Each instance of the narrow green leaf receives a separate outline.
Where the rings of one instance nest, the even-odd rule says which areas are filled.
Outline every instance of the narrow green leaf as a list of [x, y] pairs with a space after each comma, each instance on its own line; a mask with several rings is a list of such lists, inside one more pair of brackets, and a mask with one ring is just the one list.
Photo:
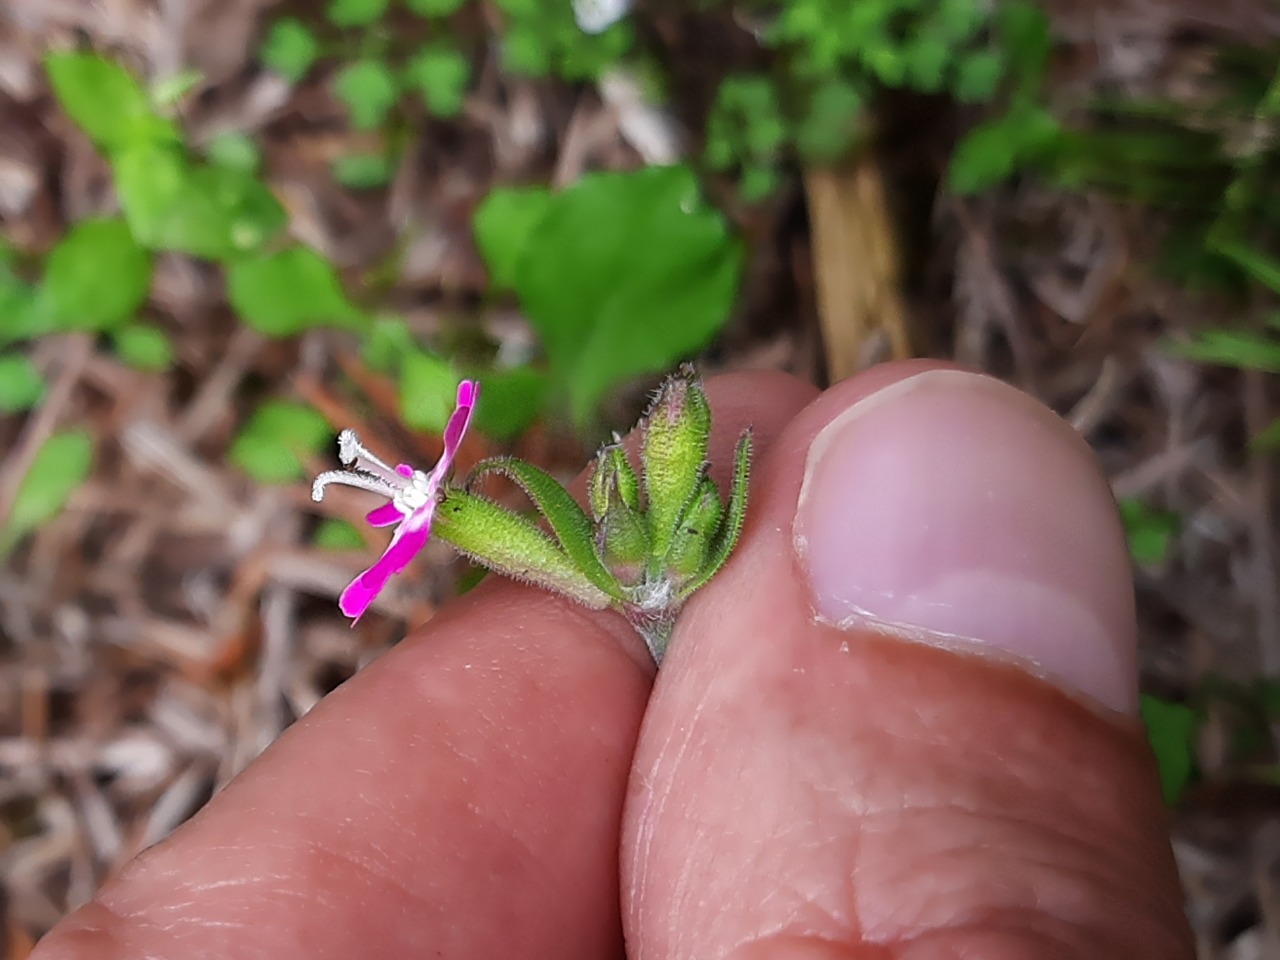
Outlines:
[[150, 96], [151, 103], [158, 109], [170, 108], [178, 104], [204, 81], [203, 74], [193, 69], [186, 69], [165, 78], [153, 86]]
[[1202, 363], [1263, 371], [1271, 373], [1280, 373], [1280, 339], [1245, 330], [1211, 329], [1202, 331], [1190, 343], [1172, 342], [1165, 344], [1171, 354]]
[[64, 52], [47, 55], [45, 64], [51, 84], [60, 104], [96, 145], [109, 153], [142, 142], [161, 140], [174, 141], [179, 139], [176, 126], [153, 112], [150, 99], [140, 83], [122, 66], [93, 53]]
[[748, 503], [750, 471], [753, 443], [752, 433], [750, 428], [742, 434], [735, 451], [735, 466], [728, 506], [722, 525], [716, 536], [707, 565], [701, 573], [682, 588], [678, 599], [685, 600], [703, 586], [720, 571], [730, 557], [738, 542], [746, 518]]
[[585, 512], [562, 485], [549, 474], [527, 462], [511, 457], [484, 460], [475, 466], [465, 482], [469, 490], [486, 474], [495, 473], [511, 479], [524, 491], [540, 514], [546, 519], [561, 547], [579, 571], [598, 589], [615, 600], [624, 599], [620, 586], [600, 560], [594, 542], [594, 526]]
[[448, 543], [465, 556], [501, 574], [563, 594], [593, 609], [601, 609], [610, 605], [610, 597], [579, 571], [567, 554], [532, 522], [480, 496], [450, 487], [437, 510], [433, 527], [433, 535]]
[[103, 331], [115, 328], [130, 320], [146, 300], [151, 283], [152, 265], [151, 256], [137, 244], [127, 224], [119, 219], [86, 220], [76, 225], [49, 255], [40, 290], [40, 309], [47, 311], [53, 326], [61, 330]]
[[313, 249], [302, 246], [297, 246], [233, 264], [228, 272], [228, 293], [232, 305], [246, 323], [268, 336], [277, 337], [291, 336], [313, 327], [329, 325], [361, 330], [367, 325], [367, 317], [348, 300], [334, 267]]
[[1177, 804], [1195, 773], [1195, 738], [1200, 718], [1192, 708], [1184, 704], [1165, 701], [1152, 695], [1142, 694], [1140, 701], [1140, 712], [1147, 729], [1149, 743], [1157, 761], [1164, 800], [1169, 807]]
[[92, 437], [85, 430], [70, 430], [53, 434], [40, 449], [19, 488], [9, 516], [0, 531], [0, 558], [6, 557], [24, 537], [59, 514], [73, 494], [87, 479], [92, 468], [94, 448]]
[[39, 402], [45, 392], [45, 382], [39, 371], [29, 357], [22, 354], [0, 354], [0, 413], [14, 413], [32, 408]]
[[640, 481], [622, 444], [615, 439], [614, 443], [606, 445], [598, 451], [589, 480], [588, 497], [594, 517], [599, 521], [607, 514], [615, 503], [620, 503], [631, 511], [640, 511]]
[[724, 509], [718, 488], [709, 477], [704, 476], [678, 524], [665, 563], [665, 568], [681, 580], [700, 575], [708, 560], [724, 517]]

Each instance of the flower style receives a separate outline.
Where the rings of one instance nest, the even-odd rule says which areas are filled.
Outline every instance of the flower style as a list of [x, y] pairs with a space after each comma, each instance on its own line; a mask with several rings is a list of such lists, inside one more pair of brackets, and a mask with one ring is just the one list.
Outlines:
[[344, 430], [338, 437], [339, 457], [345, 469], [324, 472], [313, 481], [312, 500], [322, 501], [326, 487], [332, 483], [356, 487], [385, 496], [390, 501], [368, 512], [366, 520], [375, 527], [397, 525], [391, 541], [380, 558], [348, 585], [339, 598], [340, 609], [348, 617], [358, 620], [392, 577], [403, 570], [428, 542], [441, 491], [471, 420], [479, 394], [479, 383], [466, 379], [459, 384], [455, 408], [444, 431], [444, 452], [429, 474], [402, 463], [392, 468], [366, 449], [352, 430]]

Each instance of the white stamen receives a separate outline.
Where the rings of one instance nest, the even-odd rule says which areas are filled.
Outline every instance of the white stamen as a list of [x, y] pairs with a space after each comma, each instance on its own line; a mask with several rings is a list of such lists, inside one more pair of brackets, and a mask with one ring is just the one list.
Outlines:
[[352, 467], [381, 478], [393, 486], [398, 486], [404, 479], [388, 465], [362, 445], [353, 429], [345, 429], [338, 435], [339, 460], [347, 467]]
[[352, 470], [337, 470], [323, 472], [314, 479], [311, 499], [319, 503], [323, 498], [325, 488], [331, 483], [354, 487], [376, 493], [390, 499], [394, 499], [400, 491], [381, 478], [373, 475]]

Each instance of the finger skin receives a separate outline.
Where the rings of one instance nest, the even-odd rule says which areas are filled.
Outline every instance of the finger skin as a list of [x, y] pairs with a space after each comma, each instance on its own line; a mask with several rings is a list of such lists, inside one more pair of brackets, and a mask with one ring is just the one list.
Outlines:
[[[532, 588], [500, 580], [480, 586], [325, 699], [169, 840], [141, 856], [40, 943], [32, 960], [309, 958], [599, 958], [622, 955], [617, 881], [617, 837], [631, 753], [653, 675], [638, 638], [614, 614], [593, 614]], [[727, 377], [708, 385], [716, 418], [715, 457], [727, 460], [736, 434], [751, 420], [764, 443], [817, 392], [791, 377], [759, 374]]]
[[693, 599], [678, 624], [641, 730], [623, 829], [624, 924], [632, 960], [727, 957], [737, 960], [903, 960], [1065, 958], [1190, 958], [1192, 952], [1154, 767], [1137, 722], [1102, 713], [1008, 662], [862, 630], [842, 630], [816, 622], [790, 536], [809, 443], [825, 423], [877, 388], [920, 369], [895, 364], [834, 387], [793, 421], [764, 456], [741, 546], [719, 577]]

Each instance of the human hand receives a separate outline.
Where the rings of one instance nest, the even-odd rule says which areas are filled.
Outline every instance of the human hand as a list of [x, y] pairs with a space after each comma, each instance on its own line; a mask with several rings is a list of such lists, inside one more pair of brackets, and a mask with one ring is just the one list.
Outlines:
[[1108, 490], [1082, 440], [1034, 401], [995, 381], [916, 362], [882, 366], [816, 396], [813, 388], [777, 374], [736, 374], [707, 384], [716, 415], [712, 462], [723, 465], [738, 431], [753, 422], [760, 445], [747, 528], [731, 562], [684, 610], [656, 685], [642, 644], [614, 614], [592, 614], [542, 592], [506, 581], [486, 582], [328, 697], [169, 840], [144, 854], [42, 941], [31, 960], [302, 958], [607, 958], [626, 957], [761, 960], [1189, 958], [1192, 953], [1155, 773], [1136, 718], [1135, 623], [1127, 551]]

